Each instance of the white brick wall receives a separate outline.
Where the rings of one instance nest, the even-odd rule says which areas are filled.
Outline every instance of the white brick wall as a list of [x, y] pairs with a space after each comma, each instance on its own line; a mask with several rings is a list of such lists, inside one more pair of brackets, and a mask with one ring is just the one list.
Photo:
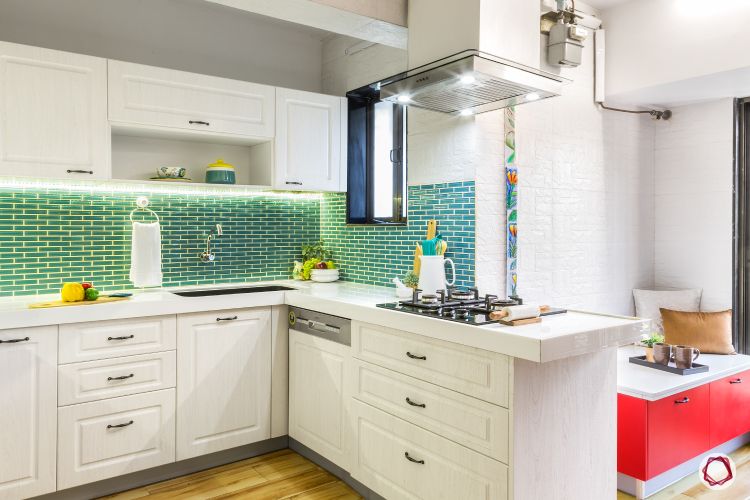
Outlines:
[[519, 294], [529, 301], [605, 312], [627, 314], [632, 313], [632, 288], [653, 286], [653, 236], [654, 232], [653, 171], [654, 124], [649, 117], [602, 111], [593, 102], [592, 44], [587, 43], [583, 65], [569, 73], [575, 82], [566, 87], [563, 96], [520, 106], [516, 109], [516, 133], [519, 174]]
[[656, 166], [655, 177], [655, 286], [667, 288], [703, 288], [702, 310], [711, 311], [731, 308], [732, 298], [732, 258], [733, 110], [731, 98], [712, 102], [674, 108], [671, 120], [656, 127], [655, 162]]

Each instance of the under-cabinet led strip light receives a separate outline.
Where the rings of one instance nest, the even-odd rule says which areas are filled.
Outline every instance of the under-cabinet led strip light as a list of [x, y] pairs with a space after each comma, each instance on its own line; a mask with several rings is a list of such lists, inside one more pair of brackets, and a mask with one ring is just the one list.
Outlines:
[[172, 195], [185, 195], [219, 197], [220, 198], [257, 197], [297, 199], [321, 199], [321, 193], [283, 192], [275, 191], [266, 191], [248, 186], [224, 185], [215, 188], [204, 185], [199, 186], [167, 184], [161, 185], [141, 183], [134, 181], [76, 181], [64, 179], [59, 180], [16, 177], [0, 178], [0, 190], [49, 190], [75, 192], [84, 192], [110, 194], [123, 194], [146, 193]]

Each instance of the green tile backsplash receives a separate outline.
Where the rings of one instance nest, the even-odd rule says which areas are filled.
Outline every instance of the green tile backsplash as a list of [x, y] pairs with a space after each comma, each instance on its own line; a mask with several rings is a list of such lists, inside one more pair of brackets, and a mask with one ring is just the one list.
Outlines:
[[[217, 197], [196, 195], [139, 193], [148, 195], [151, 206], [160, 216], [162, 228], [163, 280], [164, 286], [176, 286], [289, 278], [291, 266], [302, 244], [319, 238], [320, 198], [301, 195], [254, 195], [250, 197]], [[133, 287], [128, 278], [130, 263], [130, 212], [135, 206], [136, 193], [79, 192], [62, 190], [23, 189], [13, 191], [0, 189], [0, 296], [55, 292], [63, 281], [90, 280], [104, 290]], [[223, 226], [224, 236], [213, 241], [218, 260], [212, 264], [201, 263], [198, 258], [209, 230], [217, 223]]]
[[349, 226], [345, 225], [346, 195], [339, 193], [325, 194], [321, 205], [321, 235], [327, 246], [333, 249], [335, 258], [341, 270], [342, 279], [374, 285], [392, 286], [391, 280], [395, 276], [402, 277], [412, 268], [415, 245], [426, 237], [427, 220], [434, 219], [438, 220], [438, 228], [449, 244], [447, 256], [454, 261], [456, 268], [456, 285], [463, 287], [473, 286], [475, 279], [475, 189], [473, 181], [458, 182], [413, 186], [408, 187], [408, 225], [399, 227], [371, 226]]
[[[437, 218], [439, 229], [449, 242], [449, 255], [457, 265], [457, 284], [468, 287], [474, 283], [474, 182], [457, 182], [409, 187], [409, 224], [402, 227], [347, 226], [345, 222], [345, 194], [336, 193], [321, 195], [258, 193], [248, 196], [223, 196], [188, 193], [174, 194], [127, 192], [112, 190], [73, 190], [62, 187], [5, 187], [0, 190], [0, 296], [57, 292], [64, 281], [93, 281], [100, 289], [111, 290], [133, 287], [128, 278], [130, 262], [130, 214], [138, 195], [146, 195], [161, 218], [164, 286], [174, 286], [283, 279], [289, 279], [293, 260], [298, 259], [301, 245], [322, 238], [333, 251], [344, 280], [389, 286], [392, 276], [402, 276], [412, 267], [414, 244], [424, 238], [427, 220]], [[217, 223], [223, 225], [224, 235], [213, 242], [218, 257], [214, 264], [203, 264], [197, 259], [209, 230]]]

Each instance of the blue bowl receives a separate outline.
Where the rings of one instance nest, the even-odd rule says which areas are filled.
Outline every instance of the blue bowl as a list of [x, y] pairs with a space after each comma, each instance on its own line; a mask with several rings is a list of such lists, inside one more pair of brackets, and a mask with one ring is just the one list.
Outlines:
[[235, 171], [230, 169], [224, 169], [210, 168], [206, 170], [205, 183], [226, 184], [235, 184], [236, 180]]

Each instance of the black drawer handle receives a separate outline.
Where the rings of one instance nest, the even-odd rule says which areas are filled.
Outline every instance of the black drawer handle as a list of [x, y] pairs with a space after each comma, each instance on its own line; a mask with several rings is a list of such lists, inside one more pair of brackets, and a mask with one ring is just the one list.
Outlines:
[[288, 185], [303, 185], [303, 183], [302, 182], [294, 181], [288, 181], [284, 183]]
[[85, 174], [89, 174], [93, 175], [95, 171], [91, 170], [73, 169], [69, 169], [65, 171], [70, 174], [70, 173]]
[[409, 405], [417, 407], [426, 408], [426, 404], [420, 403], [416, 403], [409, 399], [411, 398], [407, 397], [406, 396], [405, 400]]
[[123, 380], [128, 379], [134, 377], [134, 374], [130, 373], [132, 374], [122, 376], [114, 377], [108, 377], [107, 380], [110, 381]]
[[29, 341], [30, 340], [29, 336], [24, 338], [13, 339], [7, 340], [0, 340], [0, 343], [16, 343], [20, 342]]
[[129, 426], [133, 424], [135, 422], [132, 420], [128, 421], [130, 422], [119, 424], [111, 425], [107, 425], [107, 429], [117, 428], [121, 428]]
[[198, 120], [189, 120], [189, 124], [195, 124], [209, 126], [210, 124], [209, 122]]
[[741, 378], [736, 378], [738, 379], [728, 381], [731, 384], [739, 384], [743, 382], [743, 379]]
[[134, 338], [134, 335], [132, 334], [128, 336], [108, 337], [107, 340], [109, 341], [122, 340], [126, 340]]
[[674, 403], [677, 404], [685, 404], [690, 402], [690, 399], [687, 397], [685, 397], [680, 400], [675, 400]]
[[405, 458], [411, 462], [418, 464], [424, 465], [426, 461], [422, 460], [418, 460], [411, 457], [408, 452], [405, 452]]
[[419, 360], [425, 360], [427, 359], [426, 356], [421, 356], [415, 355], [407, 351], [406, 354], [409, 358]]
[[238, 318], [238, 316], [234, 316], [232, 317], [220, 318], [216, 318], [217, 323], [218, 322], [225, 321], [230, 321], [237, 320]]

